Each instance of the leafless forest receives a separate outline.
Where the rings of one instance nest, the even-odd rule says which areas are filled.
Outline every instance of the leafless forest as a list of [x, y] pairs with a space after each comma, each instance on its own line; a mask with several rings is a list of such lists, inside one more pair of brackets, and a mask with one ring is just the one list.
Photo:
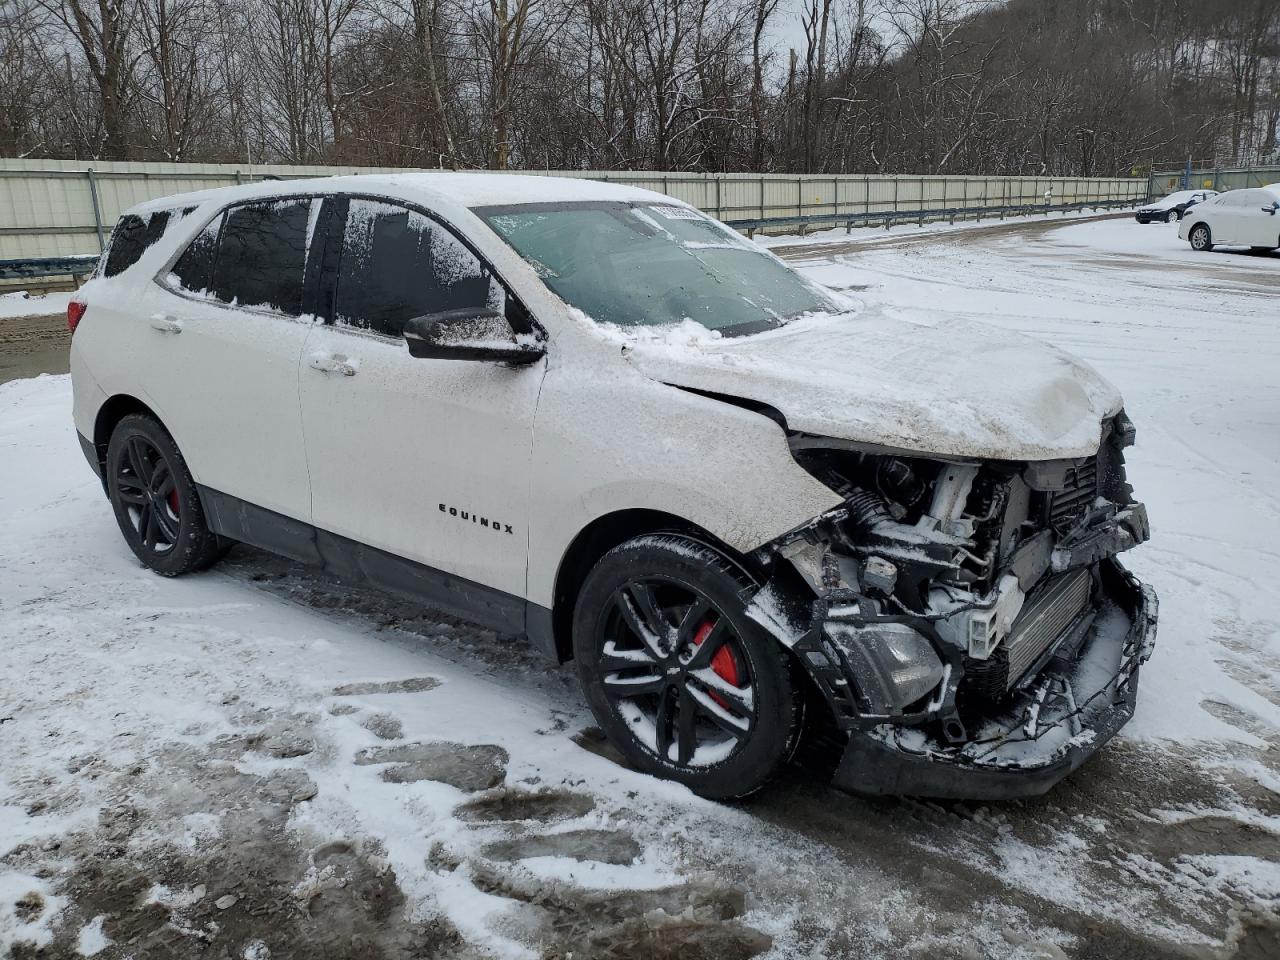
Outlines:
[[282, 162], [512, 168], [1094, 175], [1113, 175], [1184, 160], [1231, 164], [1275, 161], [1280, 107], [1280, 2], [1274, 0], [666, 0], [0, 0], [0, 156]]

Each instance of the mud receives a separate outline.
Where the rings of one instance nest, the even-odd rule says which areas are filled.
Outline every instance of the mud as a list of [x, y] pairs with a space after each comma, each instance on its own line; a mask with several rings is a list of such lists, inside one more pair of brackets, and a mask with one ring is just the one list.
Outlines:
[[493, 745], [468, 745], [444, 742], [378, 747], [360, 751], [354, 760], [357, 765], [390, 764], [380, 775], [388, 783], [408, 783], [429, 780], [445, 783], [465, 792], [474, 792], [491, 788], [503, 782], [509, 757], [504, 749]]
[[503, 790], [474, 799], [459, 807], [455, 812], [463, 820], [477, 822], [534, 821], [546, 823], [581, 817], [591, 811], [596, 803], [590, 795], [557, 790], [530, 792]]
[[554, 856], [567, 857], [581, 861], [592, 861], [620, 865], [632, 864], [641, 852], [641, 848], [632, 836], [622, 831], [586, 829], [520, 837], [487, 845], [484, 849], [485, 856], [497, 860], [513, 861], [533, 857]]
[[63, 313], [0, 318], [0, 382], [43, 374], [62, 374], [69, 372], [69, 356], [70, 336], [66, 327], [66, 319]]
[[337, 696], [355, 696], [394, 693], [421, 693], [439, 687], [439, 680], [433, 677], [420, 677], [394, 681], [356, 683], [339, 686], [332, 692]]
[[[312, 960], [374, 960], [422, 957], [471, 957], [457, 933], [444, 920], [407, 921], [404, 897], [393, 871], [380, 860], [377, 849], [356, 842], [308, 845], [306, 834], [287, 827], [292, 810], [315, 794], [304, 772], [287, 769], [268, 775], [245, 774], [217, 755], [233, 753], [236, 747], [226, 739], [208, 751], [174, 743], [155, 753], [143, 770], [105, 773], [101, 762], [86, 762], [81, 771], [106, 779], [118, 799], [104, 808], [93, 827], [74, 831], [43, 847], [18, 847], [5, 856], [0, 865], [54, 882], [67, 905], [54, 920], [52, 941], [42, 948], [18, 944], [14, 960], [78, 958], [80, 930], [94, 923], [110, 943], [97, 956], [103, 958], [294, 958]], [[203, 826], [188, 845], [163, 841], [152, 827], [175, 819]], [[38, 893], [22, 898], [32, 916], [40, 910]], [[256, 730], [246, 740], [265, 744], [270, 737]]]

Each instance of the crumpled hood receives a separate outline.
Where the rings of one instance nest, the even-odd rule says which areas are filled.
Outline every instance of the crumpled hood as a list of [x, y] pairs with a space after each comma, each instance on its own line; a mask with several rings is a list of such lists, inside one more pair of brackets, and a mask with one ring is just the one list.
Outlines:
[[674, 385], [756, 401], [779, 409], [791, 430], [924, 454], [986, 459], [1039, 460], [1085, 457], [1098, 451], [1102, 421], [1122, 409], [1118, 391], [1086, 364], [1037, 340], [973, 321], [942, 319], [932, 322], [900, 319], [882, 312], [854, 316], [797, 320], [775, 331], [741, 338], [675, 337], [631, 341], [624, 354], [645, 376]]

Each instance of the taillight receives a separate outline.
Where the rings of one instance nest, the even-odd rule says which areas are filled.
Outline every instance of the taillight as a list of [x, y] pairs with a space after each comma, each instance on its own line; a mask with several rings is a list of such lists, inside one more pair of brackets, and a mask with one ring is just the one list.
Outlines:
[[86, 305], [83, 301], [72, 300], [68, 302], [67, 311], [67, 323], [70, 333], [74, 334], [86, 310]]

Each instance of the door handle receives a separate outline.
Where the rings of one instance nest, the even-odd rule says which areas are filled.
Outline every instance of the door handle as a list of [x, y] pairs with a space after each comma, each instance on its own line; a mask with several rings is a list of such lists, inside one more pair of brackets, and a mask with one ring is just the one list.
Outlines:
[[162, 333], [176, 334], [182, 332], [182, 323], [176, 318], [170, 315], [162, 314], [155, 314], [150, 319], [150, 326], [155, 330]]
[[318, 354], [311, 357], [309, 363], [311, 368], [324, 373], [337, 373], [347, 377], [355, 376], [358, 368], [358, 362], [341, 355], [330, 355]]

